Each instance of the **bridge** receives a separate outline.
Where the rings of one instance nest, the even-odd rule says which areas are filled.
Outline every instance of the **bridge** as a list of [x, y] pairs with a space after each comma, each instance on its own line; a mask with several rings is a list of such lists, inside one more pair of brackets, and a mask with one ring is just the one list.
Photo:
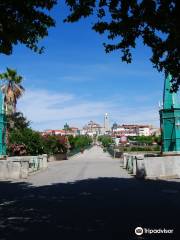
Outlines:
[[[31, 176], [24, 181], [0, 181], [0, 239], [64, 239], [129, 239], [137, 239], [133, 229], [139, 226], [147, 228], [159, 228], [174, 229], [177, 234], [179, 222], [175, 217], [180, 215], [180, 183], [173, 181], [137, 180], [120, 167], [119, 160], [111, 158], [109, 154], [104, 152], [100, 147], [95, 146], [91, 149], [86, 151], [82, 154], [77, 155], [68, 160], [56, 162], [50, 162], [48, 169]], [[171, 236], [167, 236], [167, 239], [175, 239]]]

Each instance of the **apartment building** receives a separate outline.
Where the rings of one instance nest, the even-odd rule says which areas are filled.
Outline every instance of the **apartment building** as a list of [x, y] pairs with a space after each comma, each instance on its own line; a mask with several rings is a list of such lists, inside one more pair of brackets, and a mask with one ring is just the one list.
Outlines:
[[151, 134], [151, 126], [147, 125], [128, 124], [119, 125], [115, 124], [113, 124], [112, 131], [113, 136], [119, 137], [124, 136], [150, 136]]

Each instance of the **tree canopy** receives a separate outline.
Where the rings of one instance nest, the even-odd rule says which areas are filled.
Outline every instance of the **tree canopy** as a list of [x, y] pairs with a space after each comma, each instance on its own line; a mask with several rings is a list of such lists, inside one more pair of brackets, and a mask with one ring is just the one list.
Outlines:
[[13, 49], [13, 45], [20, 43], [37, 52], [41, 53], [44, 49], [42, 47], [38, 47], [38, 41], [42, 38], [48, 35], [48, 28], [55, 25], [55, 23], [52, 17], [48, 15], [48, 11], [52, 9], [52, 7], [56, 4], [56, 0], [45, 0], [47, 1], [39, 0], [29, 0], [31, 1], [23, 0], [0, 0], [0, 53], [7, 54], [7, 55], [11, 54]]
[[178, 0], [66, 0], [70, 13], [65, 20], [65, 22], [75, 22], [82, 18], [85, 18], [91, 15], [95, 15], [95, 21], [92, 27], [95, 31], [101, 34], [107, 33], [109, 43], [104, 43], [105, 49], [107, 53], [111, 52], [115, 50], [120, 50], [122, 60], [130, 64], [132, 60], [132, 55], [131, 50], [136, 47], [137, 40], [140, 36], [143, 41], [143, 43], [152, 49], [152, 55], [150, 59], [154, 67], [158, 69], [158, 71], [164, 71], [166, 74], [169, 73], [173, 76], [173, 90], [177, 90], [180, 83], [180, 29], [179, 4]]
[[16, 113], [16, 108], [17, 100], [21, 97], [25, 90], [21, 84], [22, 80], [23, 80], [22, 76], [18, 75], [16, 70], [8, 68], [7, 67], [7, 71], [1, 74], [0, 75], [0, 80], [3, 80], [4, 83], [2, 85], [0, 89], [4, 94], [4, 108], [7, 115], [12, 115], [15, 111]]
[[[173, 89], [175, 92], [180, 84], [180, 27], [179, 6], [180, 4], [178, 0], [65, 0], [70, 11], [64, 22], [74, 22], [91, 15], [95, 16], [95, 21], [92, 27], [95, 31], [101, 34], [107, 33], [108, 43], [104, 43], [105, 49], [107, 53], [117, 50], [121, 52], [122, 61], [129, 63], [132, 61], [132, 49], [136, 47], [137, 39], [141, 38], [144, 44], [151, 48], [152, 52], [151, 61], [154, 67], [159, 71], [163, 71], [167, 74], [170, 73], [173, 77]], [[48, 28], [56, 25], [55, 21], [49, 14], [49, 12], [57, 2], [57, 0], [33, 0], [29, 1], [25, 0], [0, 0], [0, 53], [7, 54], [12, 54], [13, 46], [19, 43], [23, 44], [34, 51], [39, 53], [43, 52], [43, 48], [38, 46], [39, 40], [48, 35]]]
[[15, 112], [14, 114], [10, 115], [8, 115], [6, 116], [7, 120], [7, 126], [10, 131], [14, 129], [16, 130], [19, 129], [24, 129], [29, 127], [30, 125], [30, 121], [25, 118], [27, 117], [24, 117], [23, 113], [19, 112]]

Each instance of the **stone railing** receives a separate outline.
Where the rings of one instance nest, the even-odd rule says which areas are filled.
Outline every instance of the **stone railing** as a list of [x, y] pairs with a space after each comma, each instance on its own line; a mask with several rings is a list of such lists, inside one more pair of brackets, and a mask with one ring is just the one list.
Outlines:
[[145, 169], [143, 164], [144, 164], [143, 158], [144, 160], [144, 155], [139, 155], [129, 154], [125, 153], [124, 155], [123, 153], [123, 168], [127, 169], [127, 171], [131, 174], [135, 175], [136, 177], [143, 178], [145, 177]]
[[108, 147], [107, 150], [112, 157], [115, 158], [121, 158], [123, 154], [123, 152], [118, 149], [112, 148], [113, 147]]
[[180, 156], [159, 156], [155, 154], [148, 155], [144, 154], [137, 154], [139, 155], [124, 153], [123, 156], [122, 163], [121, 161], [121, 166], [126, 169], [131, 174], [137, 177], [138, 178], [180, 178]]
[[45, 153], [44, 155], [34, 156], [30, 156], [12, 157], [8, 157], [7, 160], [0, 160], [0, 180], [15, 179], [20, 179], [27, 178], [29, 174], [30, 174], [39, 170], [42, 170], [47, 168], [47, 156]]

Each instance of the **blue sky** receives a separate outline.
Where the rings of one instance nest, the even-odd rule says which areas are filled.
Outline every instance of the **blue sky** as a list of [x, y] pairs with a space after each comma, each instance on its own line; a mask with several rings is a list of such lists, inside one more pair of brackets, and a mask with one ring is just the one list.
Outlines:
[[119, 52], [108, 54], [105, 53], [102, 43], [106, 41], [105, 37], [99, 35], [91, 30], [91, 23], [93, 19], [83, 20], [77, 23], [71, 24], [66, 24], [62, 23], [62, 19], [66, 16], [66, 10], [64, 6], [58, 6], [51, 12], [56, 20], [56, 27], [50, 29], [48, 37], [39, 43], [45, 47], [45, 54], [39, 55], [20, 45], [16, 46], [12, 55], [8, 56], [0, 55], [0, 71], [2, 72], [8, 67], [16, 69], [24, 78], [23, 84], [26, 90], [25, 94], [18, 103], [18, 110], [23, 112], [27, 118], [31, 120], [33, 128], [38, 130], [49, 129], [61, 129], [66, 122], [73, 126], [81, 127], [90, 120], [94, 120], [101, 124], [103, 123], [103, 116], [107, 111], [110, 116], [111, 124], [116, 121], [118, 123], [148, 123], [159, 127], [158, 102], [162, 99], [163, 81], [163, 74], [154, 69], [149, 59], [152, 52], [139, 41], [136, 50], [133, 50], [133, 64], [128, 64], [121, 62]]

